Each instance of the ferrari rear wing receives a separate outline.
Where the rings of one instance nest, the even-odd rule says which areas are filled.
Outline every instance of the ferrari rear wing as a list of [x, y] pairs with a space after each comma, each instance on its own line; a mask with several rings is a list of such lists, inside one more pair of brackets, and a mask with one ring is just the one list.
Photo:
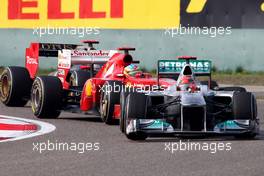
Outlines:
[[34, 79], [37, 73], [39, 64], [39, 57], [58, 57], [58, 51], [65, 49], [74, 50], [79, 46], [81, 46], [82, 45], [71, 44], [67, 44], [49, 43], [31, 43], [29, 48], [26, 48], [25, 55], [25, 66], [28, 70], [32, 79]]
[[[67, 69], [70, 69], [71, 65], [74, 64], [102, 64], [107, 62], [117, 51], [113, 50], [96, 50], [93, 46], [93, 44], [98, 44], [99, 42], [98, 41], [90, 40], [81, 41], [89, 46], [72, 44], [68, 44], [46, 43], [31, 43], [29, 48], [26, 48], [25, 59], [25, 65], [29, 72], [32, 79], [34, 79], [37, 73], [39, 65], [39, 58], [42, 57], [53, 57], [58, 58], [58, 69], [61, 65], [63, 67], [67, 67]], [[65, 57], [64, 51], [66, 53], [67, 57]]]
[[[61, 50], [66, 49], [73, 50], [77, 48], [78, 46], [82, 46], [81, 45], [69, 44], [61, 44], [45, 43], [32, 43], [30, 48], [36, 48], [38, 49], [39, 57], [58, 57], [58, 51]], [[37, 45], [39, 46], [36, 46]]]
[[[30, 47], [25, 50], [30, 50], [36, 53], [35, 54], [39, 53], [38, 54], [38, 56], [41, 57], [58, 57], [58, 51], [65, 49], [72, 50], [74, 50], [83, 45], [70, 44], [66, 44], [50, 43], [31, 43]], [[94, 51], [93, 44], [99, 44], [99, 42], [98, 41], [90, 40], [85, 40], [81, 42], [89, 45], [88, 46], [88, 47], [93, 49]]]

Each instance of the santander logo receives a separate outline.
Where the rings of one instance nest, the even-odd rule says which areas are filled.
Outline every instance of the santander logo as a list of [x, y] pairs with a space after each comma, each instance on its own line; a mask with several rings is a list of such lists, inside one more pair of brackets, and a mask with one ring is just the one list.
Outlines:
[[81, 51], [75, 50], [72, 52], [72, 56], [87, 56], [92, 57], [94, 56], [105, 57], [109, 56], [109, 51], [98, 50], [90, 51]]

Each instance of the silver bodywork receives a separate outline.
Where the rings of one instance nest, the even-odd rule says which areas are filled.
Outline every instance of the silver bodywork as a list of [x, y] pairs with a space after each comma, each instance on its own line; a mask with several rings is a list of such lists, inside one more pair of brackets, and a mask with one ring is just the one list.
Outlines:
[[[208, 97], [214, 97], [229, 98], [232, 100], [234, 95], [234, 91], [218, 91], [212, 90], [206, 85], [201, 85], [198, 81], [196, 83], [200, 90], [193, 92], [187, 90], [181, 91], [177, 91], [177, 86], [179, 86], [181, 75], [180, 75], [176, 85], [173, 85], [167, 88], [166, 90], [157, 92], [148, 92], [148, 96], [152, 97], [159, 96], [164, 96], [174, 98], [179, 97], [180, 99], [180, 124], [180, 128], [176, 129], [162, 117], [158, 119], [128, 119], [128, 123], [126, 131], [128, 133], [136, 132], [141, 131], [152, 134], [214, 134], [224, 134], [231, 135], [250, 132], [257, 133], [259, 132], [259, 119], [257, 116], [256, 120], [247, 120], [243, 119], [227, 120], [222, 122], [216, 123], [214, 127], [210, 131], [207, 127], [207, 106], [205, 98]], [[203, 120], [203, 129], [196, 131], [192, 131], [184, 130], [184, 108], [199, 108], [203, 109], [204, 113]], [[191, 115], [195, 118], [195, 114]]]

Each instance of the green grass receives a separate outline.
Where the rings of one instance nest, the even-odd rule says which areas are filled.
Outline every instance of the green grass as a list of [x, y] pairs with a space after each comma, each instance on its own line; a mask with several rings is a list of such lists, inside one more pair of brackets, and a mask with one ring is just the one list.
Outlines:
[[240, 73], [232, 73], [230, 74], [217, 72], [212, 74], [212, 79], [217, 81], [218, 83], [222, 84], [239, 85], [255, 85], [264, 86], [264, 73], [260, 72], [256, 72]]
[[[257, 71], [248, 71], [246, 70], [242, 67], [238, 67], [234, 70], [229, 69], [223, 70], [219, 70], [215, 68], [213, 69], [212, 78], [212, 79], [217, 81], [220, 84], [239, 85], [253, 85], [264, 86], [264, 72], [260, 71], [256, 72]], [[152, 70], [148, 71], [149, 70], [143, 70], [149, 72], [154, 76], [156, 76], [156, 70]], [[202, 78], [201, 78], [202, 80], [204, 79]]]
[[47, 75], [52, 72], [56, 71], [58, 69], [51, 68], [49, 69], [39, 69], [38, 74], [39, 75]]

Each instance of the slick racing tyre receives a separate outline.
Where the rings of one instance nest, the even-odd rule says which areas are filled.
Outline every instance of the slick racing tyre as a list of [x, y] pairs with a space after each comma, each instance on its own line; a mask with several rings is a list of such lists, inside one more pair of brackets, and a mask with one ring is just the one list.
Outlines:
[[29, 73], [26, 68], [20, 67], [6, 67], [2, 73], [0, 79], [0, 98], [1, 102], [7, 106], [16, 107], [22, 107], [26, 105], [29, 99], [32, 82]]
[[224, 91], [231, 91], [242, 92], [246, 92], [247, 90], [243, 87], [222, 87], [220, 88], [219, 89], [219, 90]]
[[[243, 120], [256, 120], [257, 116], [257, 106], [255, 97], [252, 93], [246, 92], [235, 92], [233, 98], [233, 113], [234, 119]], [[243, 133], [235, 136], [235, 137], [240, 138], [250, 139], [255, 137], [256, 135], [256, 133], [252, 132], [246, 132], [248, 133]]]
[[114, 112], [114, 108], [115, 104], [119, 104], [120, 102], [120, 92], [122, 89], [123, 84], [121, 82], [117, 81], [107, 81], [104, 85], [102, 91], [101, 90], [100, 107], [101, 120], [107, 124], [113, 124], [114, 122], [113, 116]]
[[86, 71], [80, 70], [75, 70], [77, 71], [72, 71], [70, 77], [70, 81], [69, 81], [71, 86], [83, 87], [88, 79], [90, 79], [90, 73]]
[[123, 134], [124, 132], [124, 118], [125, 108], [125, 104], [126, 98], [128, 93], [124, 91], [123, 90], [120, 94], [120, 117], [119, 124], [120, 130]]
[[120, 96], [120, 117], [119, 124], [120, 130], [123, 134], [124, 132], [124, 124], [125, 108], [127, 96], [131, 93], [133, 93], [134, 89], [131, 87], [126, 87], [121, 91]]
[[128, 95], [126, 102], [124, 120], [124, 132], [127, 138], [131, 140], [144, 140], [148, 137], [147, 136], [144, 132], [133, 132], [129, 131], [129, 123], [130, 119], [135, 119], [145, 117], [145, 111], [147, 99], [147, 96], [141, 93], [132, 93]]
[[33, 83], [31, 93], [31, 104], [32, 110], [34, 114], [37, 118], [56, 118], [60, 115], [60, 111], [62, 103], [63, 93], [62, 84], [60, 80], [56, 77], [52, 76], [39, 76], [41, 77], [37, 77]]

